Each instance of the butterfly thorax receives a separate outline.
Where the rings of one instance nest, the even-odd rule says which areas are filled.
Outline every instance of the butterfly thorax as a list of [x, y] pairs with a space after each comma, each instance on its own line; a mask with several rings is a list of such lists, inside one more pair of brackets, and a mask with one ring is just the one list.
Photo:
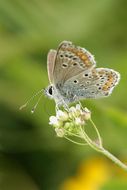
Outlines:
[[45, 94], [50, 98], [55, 100], [56, 104], [60, 106], [60, 105], [69, 104], [71, 102], [75, 101], [74, 99], [74, 95], [70, 94], [69, 91], [65, 91], [67, 92], [60, 90], [61, 87], [58, 85], [55, 86], [52, 84], [48, 86], [45, 90]]

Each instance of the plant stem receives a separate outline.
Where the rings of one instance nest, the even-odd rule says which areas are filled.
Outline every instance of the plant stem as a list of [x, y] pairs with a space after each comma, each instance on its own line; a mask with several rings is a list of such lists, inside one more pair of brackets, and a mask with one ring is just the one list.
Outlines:
[[103, 154], [111, 160], [117, 165], [123, 169], [123, 170], [127, 171], [127, 165], [126, 165], [123, 163], [117, 158], [108, 151], [103, 147], [92, 141], [86, 133], [82, 128], [80, 125], [80, 130], [81, 134], [80, 132], [81, 138], [85, 138], [84, 139], [88, 144], [90, 146], [95, 150], [102, 153]]
[[64, 138], [73, 143], [79, 145], [83, 145], [81, 146], [89, 145], [86, 143], [80, 143], [73, 140], [65, 136], [64, 137]]
[[117, 158], [108, 151], [106, 149], [102, 148], [101, 153], [103, 154], [110, 159], [117, 165], [123, 169], [123, 170], [127, 171], [127, 165], [126, 165], [123, 163]]
[[94, 128], [97, 134], [100, 146], [102, 147], [102, 139], [98, 130], [96, 126], [92, 120], [91, 118], [90, 121]]

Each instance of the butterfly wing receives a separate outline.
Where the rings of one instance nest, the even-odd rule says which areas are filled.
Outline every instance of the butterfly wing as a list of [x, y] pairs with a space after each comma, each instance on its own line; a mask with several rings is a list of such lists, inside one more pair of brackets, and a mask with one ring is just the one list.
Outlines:
[[48, 77], [51, 84], [53, 81], [53, 73], [55, 61], [56, 53], [57, 53], [56, 50], [50, 50], [47, 57], [47, 65]]
[[[68, 92], [70, 93], [72, 97], [76, 97], [77, 99], [94, 98], [100, 98], [105, 97], [111, 94], [114, 88], [118, 83], [120, 79], [120, 74], [117, 72], [111, 69], [105, 68], [95, 68], [97, 69], [93, 69], [90, 71], [84, 71], [78, 75], [75, 76], [67, 80], [64, 84], [63, 89], [63, 93]], [[68, 95], [67, 99], [68, 99], [70, 95]]]
[[54, 95], [54, 99], [63, 100], [68, 103], [77, 99], [94, 98], [100, 98], [105, 97], [111, 94], [114, 88], [118, 83], [120, 79], [120, 74], [117, 72], [111, 69], [105, 68], [95, 68], [96, 64], [96, 63], [93, 56], [85, 49], [75, 45], [68, 41], [63, 41], [59, 46], [57, 51], [52, 52], [49, 52], [48, 59], [48, 68], [49, 78], [56, 88], [57, 88], [56, 95]]
[[55, 59], [55, 63], [53, 73], [53, 82], [55, 85], [58, 84], [63, 85], [65, 81], [66, 81], [72, 77], [73, 77], [76, 75], [77, 75], [86, 70], [89, 70], [95, 67], [96, 63], [93, 56], [85, 49], [75, 45], [68, 41], [64, 41], [59, 45]]

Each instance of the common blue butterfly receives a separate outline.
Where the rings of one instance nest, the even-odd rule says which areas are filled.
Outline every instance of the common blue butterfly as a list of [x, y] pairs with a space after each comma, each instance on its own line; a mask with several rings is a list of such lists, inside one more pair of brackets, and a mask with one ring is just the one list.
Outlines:
[[93, 55], [88, 51], [84, 48], [77, 46], [75, 46], [72, 42], [68, 41], [64, 41], [59, 45], [57, 50], [50, 50], [48, 54], [47, 62], [48, 78], [49, 76], [50, 85], [45, 89], [45, 93], [48, 97], [53, 98], [58, 106], [68, 104], [72, 102], [74, 102], [81, 99], [94, 98], [101, 98], [109, 96], [112, 92], [114, 88], [118, 83], [120, 79], [120, 74], [112, 69], [106, 68], [96, 68], [96, 62]]

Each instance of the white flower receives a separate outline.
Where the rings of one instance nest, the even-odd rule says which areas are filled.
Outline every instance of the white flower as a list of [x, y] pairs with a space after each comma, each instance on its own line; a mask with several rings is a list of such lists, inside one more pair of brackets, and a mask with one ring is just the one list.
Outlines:
[[52, 116], [48, 119], [50, 120], [49, 123], [51, 125], [59, 126], [60, 123], [57, 117], [53, 116]]
[[75, 123], [76, 125], [80, 125], [81, 121], [82, 120], [78, 117], [79, 118], [75, 118]]
[[69, 117], [67, 113], [67, 112], [64, 111], [64, 112], [60, 110], [58, 110], [56, 114], [56, 116], [59, 120], [64, 121], [68, 120], [68, 116]]
[[76, 107], [73, 107], [73, 106], [69, 108], [69, 116], [71, 119], [76, 117], [80, 116], [81, 112], [81, 109], [79, 104], [77, 104]]
[[85, 123], [86, 122], [79, 117], [78, 117], [76, 118], [75, 119], [75, 124], [78, 125], [84, 125]]

